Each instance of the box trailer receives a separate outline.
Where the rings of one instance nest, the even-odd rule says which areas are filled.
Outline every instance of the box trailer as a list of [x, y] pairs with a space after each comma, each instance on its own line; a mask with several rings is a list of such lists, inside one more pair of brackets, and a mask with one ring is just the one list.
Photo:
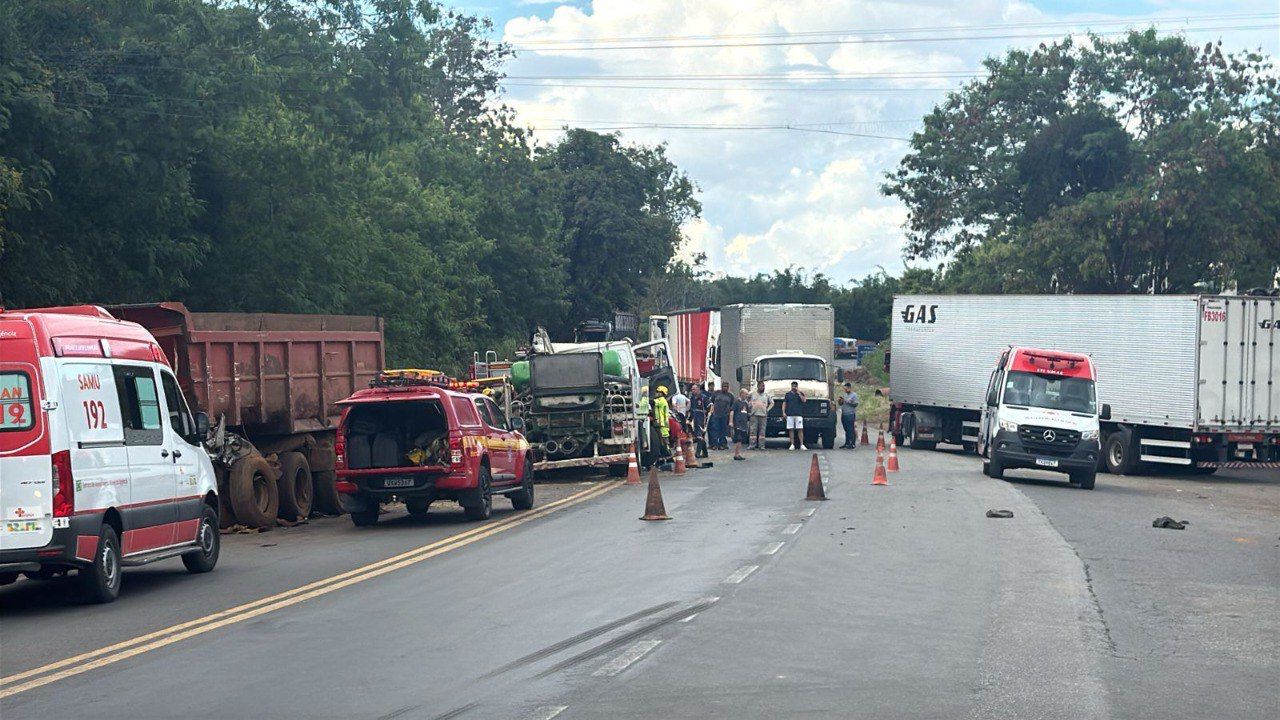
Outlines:
[[[170, 361], [183, 392], [215, 422], [215, 432], [207, 444], [219, 470], [220, 484], [251, 482], [255, 487], [221, 494], [232, 501], [230, 516], [247, 525], [274, 524], [276, 514], [291, 520], [310, 511], [312, 500], [324, 512], [342, 512], [334, 471], [334, 439], [342, 408], [334, 404], [366, 386], [385, 368], [383, 321], [378, 317], [250, 313], [193, 312], [177, 301], [108, 307], [115, 317], [136, 322], [151, 331]], [[256, 461], [242, 464], [248, 458], [268, 459], [269, 471]]]
[[891, 424], [898, 441], [904, 440], [902, 418], [927, 412], [936, 422], [935, 440], [975, 447], [993, 362], [1012, 344], [1088, 354], [1097, 368], [1097, 403], [1110, 405], [1111, 418], [1102, 423], [1102, 464], [1112, 472], [1129, 473], [1148, 463], [1189, 466], [1208, 473], [1220, 467], [1280, 467], [1280, 351], [1277, 346], [1280, 299], [1269, 296], [1182, 295], [1178, 296], [1007, 296], [913, 295], [895, 297], [892, 316]]
[[675, 310], [664, 316], [659, 316], [663, 321], [658, 327], [658, 336], [654, 335], [654, 324], [651, 317], [651, 338], [666, 337], [672, 352], [672, 359], [679, 382], [685, 385], [710, 383], [709, 387], [718, 387], [722, 378], [717, 372], [720, 331], [720, 312], [718, 308], [703, 308]]

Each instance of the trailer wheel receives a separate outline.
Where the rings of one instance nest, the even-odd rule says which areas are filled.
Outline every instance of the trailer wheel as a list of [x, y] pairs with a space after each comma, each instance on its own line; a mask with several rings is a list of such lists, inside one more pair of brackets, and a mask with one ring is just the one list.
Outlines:
[[279, 507], [279, 495], [275, 472], [268, 462], [260, 456], [248, 456], [236, 461], [232, 467], [228, 482], [230, 493], [230, 501], [237, 520], [245, 525], [262, 528], [274, 526]]
[[912, 415], [908, 433], [908, 444], [911, 449], [932, 450], [936, 448], [936, 442], [920, 440], [917, 435], [914, 417]]
[[514, 510], [530, 510], [534, 505], [534, 474], [532, 458], [526, 458], [521, 479], [521, 490], [509, 494]]
[[314, 487], [314, 498], [313, 507], [324, 513], [334, 515], [340, 515], [345, 513], [341, 495], [336, 488], [337, 476], [335, 470], [325, 470], [313, 473]]
[[280, 455], [281, 472], [277, 482], [279, 498], [278, 507], [278, 517], [294, 522], [310, 515], [313, 499], [313, 485], [310, 467], [305, 455], [299, 452], [285, 452]]
[[1124, 475], [1133, 474], [1138, 468], [1134, 438], [1131, 429], [1121, 429], [1107, 436], [1104, 453], [1108, 470], [1113, 474]]

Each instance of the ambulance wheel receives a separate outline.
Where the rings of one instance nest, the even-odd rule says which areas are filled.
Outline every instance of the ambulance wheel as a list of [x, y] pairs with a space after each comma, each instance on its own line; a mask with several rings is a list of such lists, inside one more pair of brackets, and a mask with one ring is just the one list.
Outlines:
[[1069, 474], [1069, 483], [1079, 485], [1081, 489], [1091, 490], [1095, 487], [1096, 477], [1096, 470], [1089, 470]]
[[342, 515], [345, 511], [341, 496], [336, 487], [337, 477], [335, 470], [326, 470], [313, 473], [314, 485], [314, 498], [313, 507], [324, 513], [334, 515]]
[[299, 452], [285, 452], [280, 455], [281, 472], [277, 482], [279, 498], [278, 507], [278, 516], [286, 520], [293, 521], [304, 519], [310, 515], [313, 497], [313, 485], [310, 467], [305, 455]]
[[97, 548], [91, 565], [80, 569], [77, 579], [81, 595], [86, 602], [101, 604], [114, 601], [119, 595], [122, 574], [121, 553], [118, 535], [113, 527], [104, 523], [100, 531]]
[[220, 552], [220, 535], [218, 529], [218, 516], [214, 509], [206, 505], [203, 510], [196, 539], [198, 551], [185, 554], [182, 557], [183, 564], [190, 573], [209, 573], [216, 566]]
[[279, 507], [279, 494], [275, 472], [266, 459], [260, 456], [248, 456], [236, 461], [232, 467], [228, 482], [231, 505], [238, 521], [248, 526], [262, 528], [275, 526]]

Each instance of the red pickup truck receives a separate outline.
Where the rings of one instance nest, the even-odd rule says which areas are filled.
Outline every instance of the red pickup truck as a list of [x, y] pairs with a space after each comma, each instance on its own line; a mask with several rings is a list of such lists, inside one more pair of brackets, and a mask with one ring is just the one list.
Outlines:
[[367, 526], [377, 523], [381, 504], [396, 499], [404, 501], [411, 516], [425, 514], [433, 501], [440, 499], [457, 500], [470, 520], [485, 520], [491, 515], [493, 494], [506, 495], [518, 511], [532, 508], [534, 503], [534, 470], [530, 446], [519, 430], [520, 419], [508, 420], [495, 402], [460, 383], [429, 382], [395, 375], [338, 403], [343, 409], [336, 440], [337, 485], [354, 525]]

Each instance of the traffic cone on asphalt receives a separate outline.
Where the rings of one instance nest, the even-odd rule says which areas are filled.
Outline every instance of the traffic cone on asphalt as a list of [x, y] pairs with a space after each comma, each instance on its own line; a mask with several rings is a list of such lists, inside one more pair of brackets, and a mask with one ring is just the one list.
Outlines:
[[631, 485], [637, 485], [641, 483], [635, 444], [633, 441], [631, 448], [626, 480], [626, 484]]
[[886, 472], [884, 464], [884, 459], [882, 454], [878, 449], [876, 459], [876, 465], [873, 476], [873, 485], [888, 485]]
[[883, 453], [885, 449], [884, 431], [881, 428], [878, 432], [878, 437], [876, 447], [878, 453]]
[[817, 454], [815, 453], [812, 457], [807, 490], [806, 500], [821, 501], [827, 500], [825, 493]]
[[869, 437], [868, 432], [867, 422], [864, 420], [862, 428], [862, 432], [860, 441], [863, 446], [867, 446], [870, 445]]
[[649, 472], [645, 514], [639, 519], [647, 521], [668, 520], [671, 518], [666, 513], [658, 480], [656, 467], [651, 467]]
[[681, 446], [684, 444], [677, 441], [679, 443], [676, 450], [673, 454], [674, 470], [674, 474], [678, 475], [686, 473], [686, 457]]
[[888, 453], [887, 472], [897, 472], [900, 470], [896, 447], [896, 442], [891, 435]]
[[684, 460], [686, 468], [697, 468], [701, 467], [694, 451], [692, 438], [683, 442], [684, 456]]

